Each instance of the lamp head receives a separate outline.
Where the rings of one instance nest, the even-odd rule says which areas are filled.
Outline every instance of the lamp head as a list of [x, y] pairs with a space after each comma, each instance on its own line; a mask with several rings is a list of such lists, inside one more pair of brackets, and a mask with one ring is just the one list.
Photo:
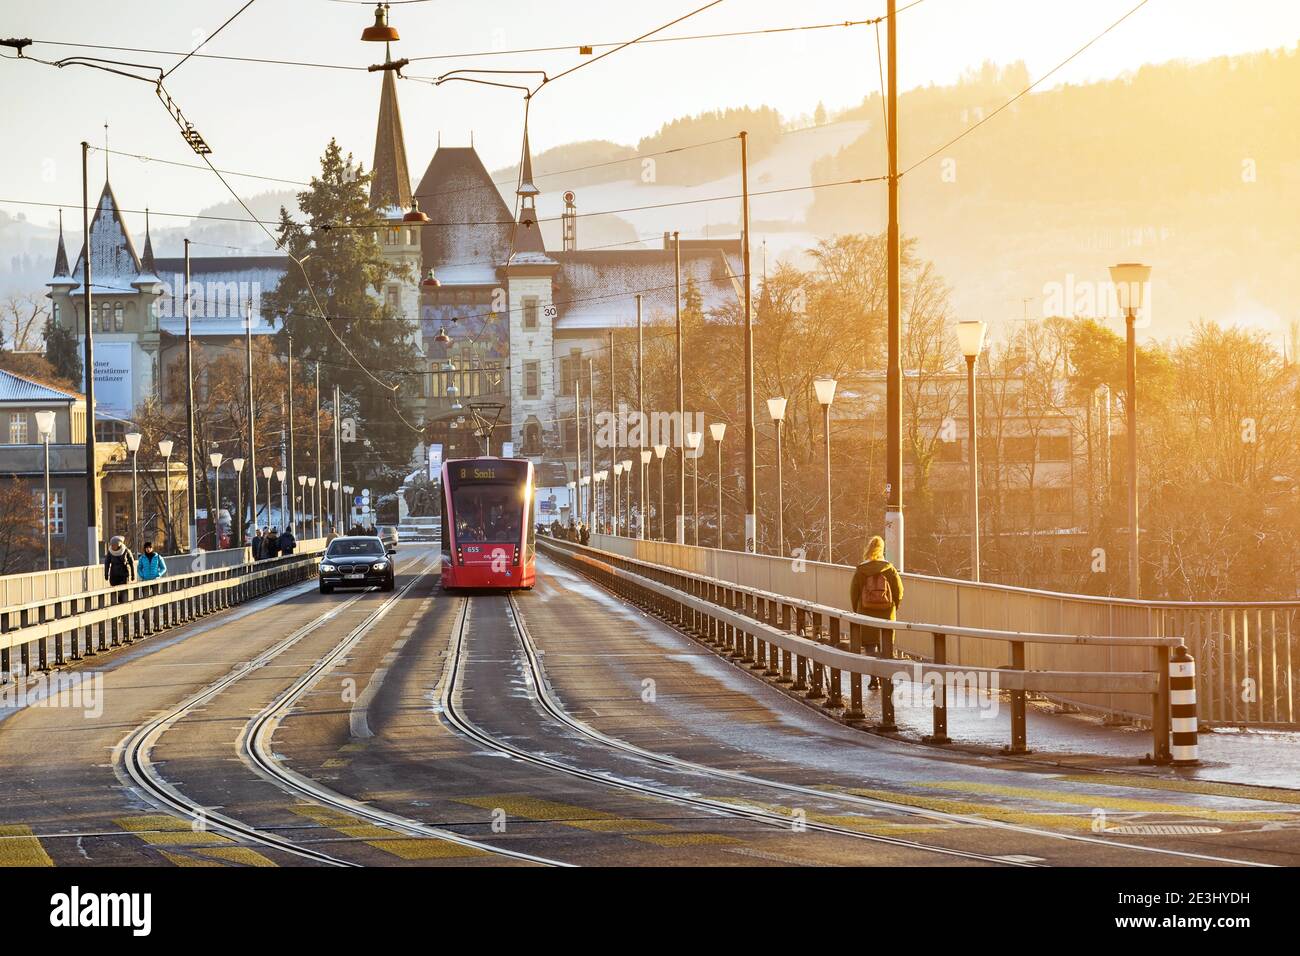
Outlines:
[[246, 460], [241, 457], [236, 458], [232, 459], [232, 464], [237, 474], [242, 472], [242, 468]]
[[775, 397], [767, 400], [768, 408], [770, 416], [774, 422], [780, 422], [784, 419], [787, 403], [787, 399], [783, 397]]
[[654, 454], [653, 450], [647, 449], [640, 450], [640, 458], [643, 466], [649, 464]]
[[721, 442], [724, 438], [727, 426], [726, 423], [718, 422], [709, 424], [712, 439], [716, 442]]
[[287, 474], [285, 469], [277, 469], [275, 473], [278, 481], [282, 483], [284, 482]]
[[173, 440], [165, 439], [159, 441], [158, 446], [160, 454], [166, 458], [171, 456], [174, 445]]
[[814, 386], [816, 394], [817, 400], [822, 406], [828, 406], [832, 404], [837, 386], [837, 381], [833, 378], [825, 377], [814, 380]]
[[983, 349], [987, 326], [985, 322], [975, 320], [957, 322], [956, 333], [959, 345], [964, 356], [971, 359], [978, 358]]
[[1144, 293], [1152, 271], [1151, 266], [1138, 263], [1122, 263], [1110, 267], [1109, 271], [1115, 290], [1120, 310], [1126, 315], [1140, 311], [1144, 302]]
[[210, 453], [209, 460], [213, 468], [219, 468], [223, 460], [221, 453], [215, 451]]
[[654, 454], [660, 461], [665, 457], [668, 447], [666, 444], [658, 444], [654, 446]]
[[37, 423], [37, 427], [42, 439], [48, 441], [53, 433], [55, 422], [55, 412], [51, 410], [43, 410], [35, 413], [35, 418]]
[[301, 474], [297, 476], [297, 480], [300, 486], [301, 487], [305, 487], [307, 480], [307, 476]]
[[263, 477], [269, 480], [274, 472], [273, 466], [263, 466], [262, 471]]
[[127, 432], [124, 437], [125, 443], [128, 450], [133, 453], [137, 452], [140, 446], [143, 437], [141, 433], [137, 432]]
[[624, 473], [627, 473], [631, 469], [633, 462], [629, 459], [625, 459], [621, 461], [621, 463]]

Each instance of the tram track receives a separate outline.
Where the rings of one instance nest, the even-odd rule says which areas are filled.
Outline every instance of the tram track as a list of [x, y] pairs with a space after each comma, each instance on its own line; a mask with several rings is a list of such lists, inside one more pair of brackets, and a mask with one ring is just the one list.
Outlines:
[[[571, 715], [551, 690], [538, 649], [520, 612], [514, 595], [507, 595], [510, 618], [524, 652], [532, 685], [541, 706], [552, 718], [597, 744], [669, 769], [696, 774], [747, 786], [754, 786], [860, 809], [881, 810], [946, 824], [955, 824], [996, 829], [1033, 837], [1184, 858], [1202, 862], [1251, 867], [1269, 867], [1273, 864], [1157, 847], [1151, 847], [1081, 834], [1055, 832], [1008, 822], [925, 808], [852, 794], [839, 793], [705, 765], [641, 747], [605, 734]], [[912, 841], [897, 841], [910, 846], [942, 852], [942, 848]], [[1007, 864], [1007, 860], [959, 851], [950, 851]], [[777, 815], [788, 825], [788, 817]]]
[[[215, 832], [251, 844], [329, 866], [352, 867], [362, 865], [298, 843], [202, 805], [165, 779], [152, 760], [152, 751], [167, 729], [213, 699], [251, 672], [276, 659], [369, 594], [369, 588], [311, 620], [236, 670], [138, 727], [115, 747], [114, 762], [120, 778], [136, 787], [154, 805], [200, 830]], [[342, 655], [357, 644], [438, 562], [428, 562], [396, 593], [384, 601], [293, 684], [244, 727], [239, 740], [241, 755], [262, 778], [294, 797], [333, 810], [349, 813], [402, 835], [443, 840], [497, 855], [550, 865], [553, 861], [495, 847], [378, 809], [330, 791], [306, 777], [284, 768], [269, 749], [271, 735], [280, 717]]]
[[[455, 700], [459, 682], [463, 676], [470, 608], [473, 601], [496, 599], [491, 597], [470, 598], [463, 598], [455, 627], [455, 634], [439, 698], [440, 712], [446, 722], [463, 736], [489, 749], [527, 763], [582, 780], [728, 817], [756, 822], [787, 831], [796, 824], [789, 816], [778, 812], [686, 794], [673, 789], [623, 777], [608, 772], [584, 769], [562, 760], [519, 747], [481, 728], [459, 709]], [[802, 829], [878, 844], [1004, 866], [1034, 867], [1040, 864], [952, 848], [942, 847], [808, 819], [798, 823]], [[540, 704], [548, 714], [574, 729], [579, 729], [551, 699], [534, 655], [528, 655], [529, 673]], [[512, 597], [506, 596], [509, 616], [522, 640]], [[607, 747], [611, 745], [598, 737], [591, 737]]]

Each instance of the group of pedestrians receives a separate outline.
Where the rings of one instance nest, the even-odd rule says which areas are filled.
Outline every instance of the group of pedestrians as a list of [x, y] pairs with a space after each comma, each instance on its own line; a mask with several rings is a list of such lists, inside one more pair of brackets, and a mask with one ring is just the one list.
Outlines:
[[255, 531], [252, 538], [251, 545], [254, 560], [272, 559], [282, 556], [291, 555], [295, 552], [297, 543], [291, 528], [286, 527], [282, 533], [277, 533], [275, 527], [268, 527], [259, 531]]
[[127, 546], [122, 536], [114, 536], [110, 540], [105, 556], [103, 567], [105, 577], [110, 586], [120, 586], [135, 580], [143, 583], [158, 579], [167, 573], [166, 562], [162, 555], [156, 552], [152, 541], [144, 541], [141, 554], [137, 557]]

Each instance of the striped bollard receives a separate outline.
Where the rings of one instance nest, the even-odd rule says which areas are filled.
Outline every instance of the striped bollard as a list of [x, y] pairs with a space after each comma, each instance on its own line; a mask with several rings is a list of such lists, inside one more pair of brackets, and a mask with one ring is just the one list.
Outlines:
[[1172, 740], [1172, 763], [1176, 766], [1195, 766], [1200, 764], [1199, 758], [1195, 679], [1195, 663], [1185, 646], [1180, 645], [1171, 652], [1169, 666], [1170, 688], [1170, 709]]

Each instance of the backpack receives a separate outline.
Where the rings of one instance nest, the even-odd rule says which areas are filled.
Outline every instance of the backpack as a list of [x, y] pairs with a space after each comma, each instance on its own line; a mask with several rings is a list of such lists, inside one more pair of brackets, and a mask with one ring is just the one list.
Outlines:
[[878, 611], [885, 612], [892, 611], [894, 604], [894, 598], [889, 580], [880, 570], [867, 575], [862, 585], [859, 596], [859, 607], [864, 611]]

